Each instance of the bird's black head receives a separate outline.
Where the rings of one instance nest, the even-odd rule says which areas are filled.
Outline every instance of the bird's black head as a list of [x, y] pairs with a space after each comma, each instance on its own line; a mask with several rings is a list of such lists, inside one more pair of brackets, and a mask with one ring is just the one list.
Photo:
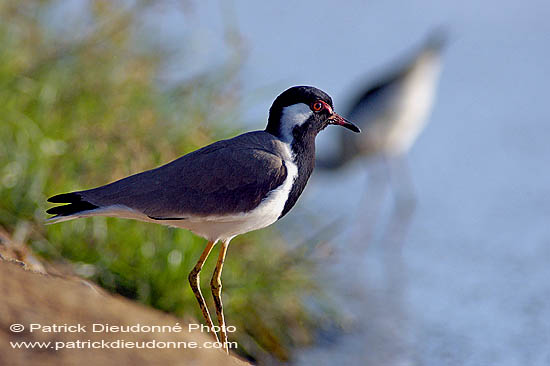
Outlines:
[[278, 96], [270, 109], [268, 123], [266, 131], [276, 136], [289, 143], [297, 139], [301, 139], [308, 136], [313, 138], [323, 129], [330, 124], [339, 125], [347, 128], [355, 132], [360, 132], [359, 128], [334, 112], [332, 99], [328, 94], [314, 87], [306, 86], [296, 86], [288, 89]]

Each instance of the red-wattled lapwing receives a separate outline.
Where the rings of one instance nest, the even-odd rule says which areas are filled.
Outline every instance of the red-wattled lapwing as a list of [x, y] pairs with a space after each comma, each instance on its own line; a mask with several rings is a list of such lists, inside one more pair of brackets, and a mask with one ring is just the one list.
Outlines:
[[[369, 83], [358, 92], [356, 97], [352, 99], [346, 116], [357, 123], [365, 133], [357, 136], [350, 136], [339, 134], [338, 151], [325, 159], [319, 159], [318, 166], [322, 169], [337, 170], [358, 157], [377, 158], [389, 168], [391, 162], [397, 169], [392, 172], [400, 176], [390, 176], [395, 186], [395, 213], [401, 217], [397, 226], [402, 229], [406, 227], [415, 205], [414, 192], [404, 157], [426, 124], [433, 104], [440, 72], [443, 47], [447, 36], [441, 27], [430, 33], [420, 50], [391, 71]], [[371, 185], [367, 192], [370, 210], [376, 210], [377, 202], [381, 203], [383, 190], [386, 185], [375, 169], [371, 169]], [[375, 221], [370, 215], [366, 215], [371, 226]]]
[[334, 112], [332, 98], [321, 90], [307, 86], [296, 86], [285, 91], [276, 98], [269, 112], [268, 124], [265, 130], [246, 133], [227, 140], [219, 141], [183, 156], [163, 166], [131, 176], [97, 188], [52, 196], [48, 202], [69, 204], [51, 208], [46, 212], [57, 215], [50, 218], [50, 222], [60, 222], [82, 217], [105, 216], [133, 219], [187, 229], [208, 240], [206, 247], [189, 276], [189, 281], [208, 326], [213, 329], [213, 324], [200, 288], [199, 275], [204, 263], [216, 242], [221, 241], [221, 248], [211, 283], [211, 287], [220, 330], [220, 339], [227, 351], [225, 325], [221, 295], [221, 276], [224, 260], [229, 242], [237, 235], [268, 226], [284, 216], [294, 205], [301, 194], [314, 168], [315, 136], [328, 125], [339, 125], [360, 133], [359, 128]]

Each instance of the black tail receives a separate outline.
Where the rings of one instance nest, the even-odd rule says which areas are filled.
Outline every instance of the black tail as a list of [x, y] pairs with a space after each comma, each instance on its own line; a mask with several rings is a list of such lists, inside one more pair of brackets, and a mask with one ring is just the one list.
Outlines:
[[66, 193], [57, 195], [52, 197], [47, 200], [48, 202], [57, 203], [69, 203], [66, 205], [58, 206], [50, 208], [46, 211], [48, 214], [52, 214], [60, 216], [67, 216], [81, 212], [91, 210], [98, 208], [99, 207], [95, 205], [82, 199], [82, 196], [77, 192], [70, 193]]

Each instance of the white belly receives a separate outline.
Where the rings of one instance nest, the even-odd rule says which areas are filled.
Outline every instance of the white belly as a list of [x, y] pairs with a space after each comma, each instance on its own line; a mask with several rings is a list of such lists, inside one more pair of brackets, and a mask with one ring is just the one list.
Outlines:
[[392, 155], [399, 155], [409, 150], [411, 146], [422, 130], [427, 122], [429, 113], [432, 107], [433, 102], [440, 70], [440, 62], [438, 58], [431, 58], [419, 64], [407, 78], [403, 87], [400, 104], [395, 107], [394, 116], [395, 120], [388, 134], [386, 142], [386, 152]]

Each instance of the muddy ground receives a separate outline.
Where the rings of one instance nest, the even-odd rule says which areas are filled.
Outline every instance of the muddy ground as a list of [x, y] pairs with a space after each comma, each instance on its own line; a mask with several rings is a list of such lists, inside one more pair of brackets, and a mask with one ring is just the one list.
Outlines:
[[[226, 355], [218, 349], [207, 349], [213, 339], [209, 334], [189, 330], [188, 324], [193, 323], [138, 304], [121, 297], [110, 294], [90, 283], [76, 277], [45, 273], [44, 269], [12, 258], [13, 252], [0, 251], [0, 365], [150, 365], [154, 364], [175, 365], [249, 365], [235, 357]], [[16, 349], [13, 342], [43, 342], [42, 347]], [[135, 326], [127, 332], [114, 331], [106, 332], [107, 326]], [[148, 326], [171, 326], [160, 332], [150, 332]], [[125, 344], [127, 348], [120, 348], [124, 342], [134, 342]]]

